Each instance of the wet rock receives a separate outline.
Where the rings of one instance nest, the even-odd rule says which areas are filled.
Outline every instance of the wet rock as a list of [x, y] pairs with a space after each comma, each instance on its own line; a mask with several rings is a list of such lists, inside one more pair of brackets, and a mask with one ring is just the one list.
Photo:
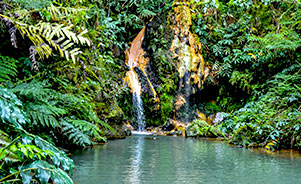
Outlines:
[[197, 119], [205, 121], [207, 121], [207, 119], [205, 114], [200, 112], [197, 110], [196, 111], [196, 115]]
[[116, 134], [115, 132], [111, 131], [110, 130], [106, 131], [105, 135], [107, 138], [108, 139], [119, 139], [126, 138], [126, 137], [131, 135], [131, 130], [127, 127], [129, 126], [122, 124], [124, 125], [118, 125], [114, 124], [116, 125], [111, 125], [113, 129], [118, 133]]
[[186, 124], [181, 122], [176, 122], [176, 126], [175, 130], [178, 131], [178, 135], [180, 135], [184, 136], [185, 134], [185, 132]]
[[258, 144], [254, 142], [250, 143], [247, 147], [251, 148], [254, 147], [258, 147]]
[[213, 120], [215, 119], [216, 114], [212, 114], [208, 116], [207, 121], [208, 124], [211, 125], [213, 124]]
[[176, 123], [172, 120], [168, 120], [166, 124], [162, 126], [162, 130], [165, 131], [169, 131], [173, 130], [176, 126]]
[[120, 107], [116, 104], [113, 106], [112, 105], [108, 114], [104, 116], [108, 121], [110, 125], [119, 125], [123, 124], [123, 116], [124, 116], [123, 112]]
[[217, 113], [216, 113], [215, 117], [212, 122], [212, 123], [216, 125], [219, 124], [226, 119], [226, 118], [230, 115], [224, 112], [219, 112]]
[[152, 127], [147, 127], [146, 130], [148, 132], [154, 132], [155, 130], [155, 128], [151, 126]]
[[134, 131], [134, 127], [128, 122], [125, 124], [129, 129], [130, 131]]
[[181, 131], [172, 131], [170, 132], [166, 135], [175, 136], [179, 136], [183, 135], [183, 132]]

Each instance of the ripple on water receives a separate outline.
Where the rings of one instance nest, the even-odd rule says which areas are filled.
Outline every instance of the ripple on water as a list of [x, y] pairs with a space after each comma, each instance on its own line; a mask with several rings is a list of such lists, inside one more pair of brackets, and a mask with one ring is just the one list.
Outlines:
[[222, 142], [205, 140], [188, 139], [173, 137], [159, 137], [155, 140], [146, 137], [134, 136], [126, 139], [110, 141], [108, 144], [102, 145], [88, 150], [76, 152], [72, 157], [75, 162], [76, 168], [74, 172], [73, 178], [77, 184], [122, 183], [187, 183], [191, 184], [196, 183], [220, 183], [224, 184], [231, 183], [265, 183], [269, 184], [282, 183], [301, 183], [301, 158], [299, 153], [288, 151], [289, 157], [284, 157], [285, 154], [277, 152], [270, 156], [255, 149], [248, 149], [232, 147]]

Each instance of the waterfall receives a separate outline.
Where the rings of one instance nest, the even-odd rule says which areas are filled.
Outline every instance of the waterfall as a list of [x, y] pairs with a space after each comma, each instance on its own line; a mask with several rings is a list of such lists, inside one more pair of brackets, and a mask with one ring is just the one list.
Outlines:
[[133, 107], [135, 111], [136, 119], [138, 127], [138, 131], [142, 132], [143, 130], [144, 132], [145, 125], [145, 121], [143, 105], [141, 95], [141, 85], [140, 85], [137, 73], [135, 72], [133, 68], [129, 71], [128, 70], [128, 75], [130, 82], [130, 86], [132, 90], [133, 98]]
[[144, 75], [153, 93], [155, 102], [159, 102], [159, 98], [157, 98], [157, 94], [152, 85], [146, 74], [145, 69], [149, 59], [144, 57], [145, 52], [142, 48], [142, 44], [144, 37], [146, 27], [144, 27], [138, 34], [132, 42], [130, 48], [129, 48], [125, 51], [126, 61], [125, 59], [125, 64], [129, 67], [129, 71], [127, 71], [126, 76], [123, 81], [128, 84], [132, 91], [133, 97], [133, 106], [135, 110], [137, 124], [138, 126], [138, 131], [142, 132], [145, 128], [145, 121], [143, 105], [141, 95], [141, 85], [139, 81], [138, 75], [135, 70], [135, 68], [139, 68], [140, 70]]
[[145, 121], [143, 105], [141, 96], [139, 95], [137, 95], [133, 94], [133, 105], [136, 112], [136, 119], [138, 126], [138, 131], [140, 132], [144, 131], [145, 127]]

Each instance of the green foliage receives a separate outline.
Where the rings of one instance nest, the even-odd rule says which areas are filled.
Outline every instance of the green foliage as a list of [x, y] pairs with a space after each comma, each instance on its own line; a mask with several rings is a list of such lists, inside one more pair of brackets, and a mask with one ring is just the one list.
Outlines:
[[[267, 1], [263, 2], [257, 1], [234, 1], [226, 3], [222, 1], [212, 2], [208, 1], [196, 3], [193, 7], [199, 12], [194, 15], [193, 28], [200, 38], [201, 42], [205, 48], [203, 53], [205, 60], [209, 62], [212, 66], [218, 66], [216, 79], [218, 85], [224, 89], [220, 97], [240, 96], [239, 94], [243, 93], [249, 97], [257, 86], [265, 82], [266, 79], [271, 77], [284, 68], [288, 67], [296, 62], [300, 56], [295, 52], [300, 46], [300, 38], [298, 33], [300, 30], [300, 2], [288, 1], [283, 1], [275, 3], [275, 1]], [[235, 90], [223, 87], [231, 84]], [[232, 92], [231, 96], [227, 95]], [[239, 99], [237, 103], [241, 103]]]
[[[17, 128], [16, 131], [22, 135], [18, 137], [11, 141], [10, 140], [9, 135], [2, 131], [0, 131], [0, 160], [4, 160], [1, 166], [2, 170], [0, 172], [0, 182], [13, 182], [22, 181], [22, 183], [30, 183], [33, 181], [38, 180], [43, 183], [47, 183], [51, 180], [56, 181], [60, 183], [64, 183], [67, 181], [72, 183], [72, 181], [68, 175], [65, 171], [71, 171], [74, 166], [73, 161], [67, 157], [65, 153], [61, 151], [50, 143], [37, 136], [30, 134], [23, 130]], [[43, 167], [39, 166], [40, 167], [34, 167], [36, 163], [43, 163]], [[16, 162], [21, 164], [20, 168], [16, 168]], [[54, 173], [49, 174], [45, 173], [46, 171]], [[32, 170], [35, 170], [38, 169], [37, 173]], [[43, 168], [44, 171], [38, 170]], [[52, 164], [47, 163], [50, 161]], [[63, 170], [59, 168], [63, 168]]]
[[87, 121], [83, 120], [80, 120], [68, 119], [62, 121], [63, 128], [62, 129], [68, 137], [68, 140], [72, 142], [81, 146], [83, 146], [90, 145], [94, 143], [90, 138], [91, 136], [94, 140], [99, 141], [106, 141], [106, 140], [102, 135], [101, 136], [102, 132], [98, 126]]
[[30, 117], [32, 124], [36, 126], [49, 127], [55, 128], [60, 126], [59, 123], [58, 118], [61, 117], [67, 113], [65, 109], [54, 106], [58, 103], [55, 99], [55, 96], [58, 95], [55, 91], [50, 89], [46, 88], [45, 83], [33, 81], [29, 83], [23, 83], [19, 85], [12, 89], [13, 92], [19, 96], [23, 100], [26, 112]]
[[0, 54], [0, 83], [11, 80], [13, 78], [11, 77], [16, 77], [17, 73], [16, 64], [16, 60], [15, 60], [12, 58], [5, 56], [1, 56]]
[[[90, 45], [90, 40], [83, 35], [89, 31], [85, 30], [80, 30], [80, 34], [77, 29], [75, 33], [73, 24], [70, 23], [66, 25], [65, 22], [60, 22], [58, 18], [60, 15], [64, 17], [63, 13], [67, 15], [75, 12], [66, 10], [62, 12], [59, 9], [59, 7], [50, 6], [49, 10], [46, 8], [50, 1], [44, 2], [35, 0], [34, 2], [22, 1], [16, 1], [20, 3], [26, 7], [21, 9], [15, 8], [14, 11], [15, 16], [12, 16], [8, 9], [0, 15], [0, 21], [3, 21], [9, 31], [11, 38], [12, 45], [17, 48], [17, 44], [16, 29], [20, 32], [23, 38], [26, 37], [31, 41], [32, 45], [29, 49], [30, 51], [30, 58], [33, 64], [34, 69], [39, 69], [38, 63], [36, 59], [36, 55], [38, 54], [40, 59], [48, 58], [49, 56], [53, 54], [53, 49], [57, 50], [61, 57], [65, 57], [68, 61], [70, 57], [75, 63], [75, 57], [83, 52], [79, 49], [81, 48], [72, 47], [76, 44], [85, 44]], [[51, 17], [57, 21], [46, 22], [38, 16], [34, 16], [34, 13], [39, 13], [41, 7], [40, 2], [44, 5], [44, 11], [42, 8], [42, 12], [44, 13], [46, 21], [50, 21]], [[36, 8], [40, 7], [33, 12], [31, 17], [31, 8]]]
[[32, 124], [31, 131], [36, 129], [41, 132], [50, 130], [54, 132], [53, 139], [59, 139], [60, 133], [67, 137], [69, 144], [72, 143], [79, 146], [86, 146], [95, 143], [91, 140], [104, 141], [105, 139], [102, 135], [102, 131], [98, 126], [114, 131], [111, 127], [99, 119], [88, 101], [82, 97], [78, 98], [72, 95], [68, 94], [63, 95], [51, 89], [49, 89], [45, 82], [32, 81], [29, 83], [22, 83], [11, 90], [18, 95], [22, 100], [24, 105], [24, 109], [26, 113], [30, 118]]
[[206, 121], [200, 120], [195, 120], [189, 125], [188, 125], [187, 129], [191, 129], [192, 128], [197, 135], [201, 137], [225, 137], [224, 133], [217, 127], [213, 125], [208, 125]]
[[16, 95], [8, 89], [0, 86], [0, 105], [1, 117], [0, 121], [1, 123], [10, 124], [18, 128], [22, 128], [22, 126], [26, 125], [28, 121], [25, 112], [21, 109], [22, 105], [22, 102], [18, 99]]
[[294, 65], [278, 74], [271, 80], [267, 81], [267, 91], [261, 94], [261, 95], [257, 101], [248, 103], [242, 108], [232, 114], [230, 119], [224, 122], [221, 127], [226, 132], [230, 134], [233, 132], [233, 136], [230, 140], [231, 143], [245, 145], [260, 145], [264, 146], [273, 141], [277, 141], [273, 144], [273, 148], [292, 147], [300, 148], [300, 127], [301, 123], [300, 120], [301, 116], [300, 109], [301, 87], [300, 79], [300, 64]]
[[231, 82], [232, 85], [238, 85], [240, 89], [241, 88], [244, 92], [246, 90], [249, 94], [251, 91], [251, 89], [253, 89], [251, 85], [249, 84], [252, 82], [253, 78], [253, 74], [248, 72], [248, 70], [247, 70], [244, 72], [233, 71], [230, 79], [229, 82]]
[[[44, 162], [44, 170], [53, 170], [54, 173], [51, 174], [51, 180], [64, 183], [71, 180], [65, 171], [71, 171], [74, 166], [72, 160], [68, 158], [66, 154], [51, 144], [40, 137], [29, 133], [25, 130], [31, 121], [27, 117], [26, 111], [22, 111], [23, 104], [11, 90], [0, 86], [0, 102], [1, 116], [0, 121], [2, 124], [0, 132], [0, 159], [2, 162], [0, 174], [0, 182], [22, 181], [22, 183], [29, 183], [37, 179], [42, 182], [47, 183], [50, 177], [47, 179], [39, 170], [34, 177], [30, 171], [33, 167], [27, 167], [28, 165], [33, 166], [32, 164], [40, 162]], [[26, 94], [30, 97], [30, 90], [27, 88], [22, 91], [22, 95]], [[43, 93], [36, 90], [36, 94], [42, 95]], [[50, 165], [46, 160], [50, 160], [54, 165]], [[20, 163], [21, 167], [18, 168], [15, 163]], [[4, 132], [7, 132], [16, 132], [10, 135]], [[32, 170], [38, 169], [42, 169], [40, 168], [35, 168]], [[14, 141], [11, 141], [13, 137]], [[63, 170], [59, 168], [60, 166]]]
[[161, 119], [162, 117], [161, 121], [163, 122], [167, 122], [168, 118], [172, 117], [171, 116], [172, 110], [173, 112], [174, 97], [170, 95], [165, 94], [167, 93], [162, 93], [164, 94], [160, 97], [161, 103]]
[[23, 167], [22, 170], [18, 171], [18, 175], [20, 172], [20, 174], [22, 178], [22, 183], [29, 184], [32, 180], [36, 182], [36, 178], [40, 183], [49, 183], [50, 180], [54, 183], [63, 184], [73, 184], [72, 180], [62, 169], [58, 168], [51, 164], [45, 161], [38, 160], [30, 164]]
[[17, 138], [13, 141], [10, 140], [9, 135], [4, 132], [1, 129], [0, 132], [0, 160], [8, 161], [12, 162], [16, 162], [21, 160], [20, 159], [16, 153], [13, 152], [17, 149], [16, 148], [15, 143], [19, 137]]
[[21, 4], [19, 5], [27, 9], [34, 9], [39, 10], [41, 7], [44, 8], [51, 5], [52, 0], [14, 0], [15, 2]]

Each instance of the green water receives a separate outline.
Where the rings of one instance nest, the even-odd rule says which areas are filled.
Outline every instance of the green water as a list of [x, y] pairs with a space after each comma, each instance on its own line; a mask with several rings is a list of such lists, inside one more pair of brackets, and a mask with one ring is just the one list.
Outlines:
[[258, 153], [248, 149], [232, 147], [222, 142], [203, 140], [172, 137], [157, 137], [156, 141], [150, 137], [134, 136], [126, 139], [110, 141], [106, 144], [88, 150], [78, 151], [72, 156], [75, 162], [76, 168], [73, 175], [74, 181], [79, 184], [99, 184], [103, 183], [112, 184], [119, 184], [124, 183], [128, 184], [145, 183], [161, 184], [160, 183], [176, 184], [189, 183], [187, 184], [202, 183], [207, 184], [248, 183], [253, 184], [257, 183], [262, 184], [290, 183], [294, 184], [301, 183], [301, 158], [292, 156], [288, 157], [270, 156], [263, 153]]

